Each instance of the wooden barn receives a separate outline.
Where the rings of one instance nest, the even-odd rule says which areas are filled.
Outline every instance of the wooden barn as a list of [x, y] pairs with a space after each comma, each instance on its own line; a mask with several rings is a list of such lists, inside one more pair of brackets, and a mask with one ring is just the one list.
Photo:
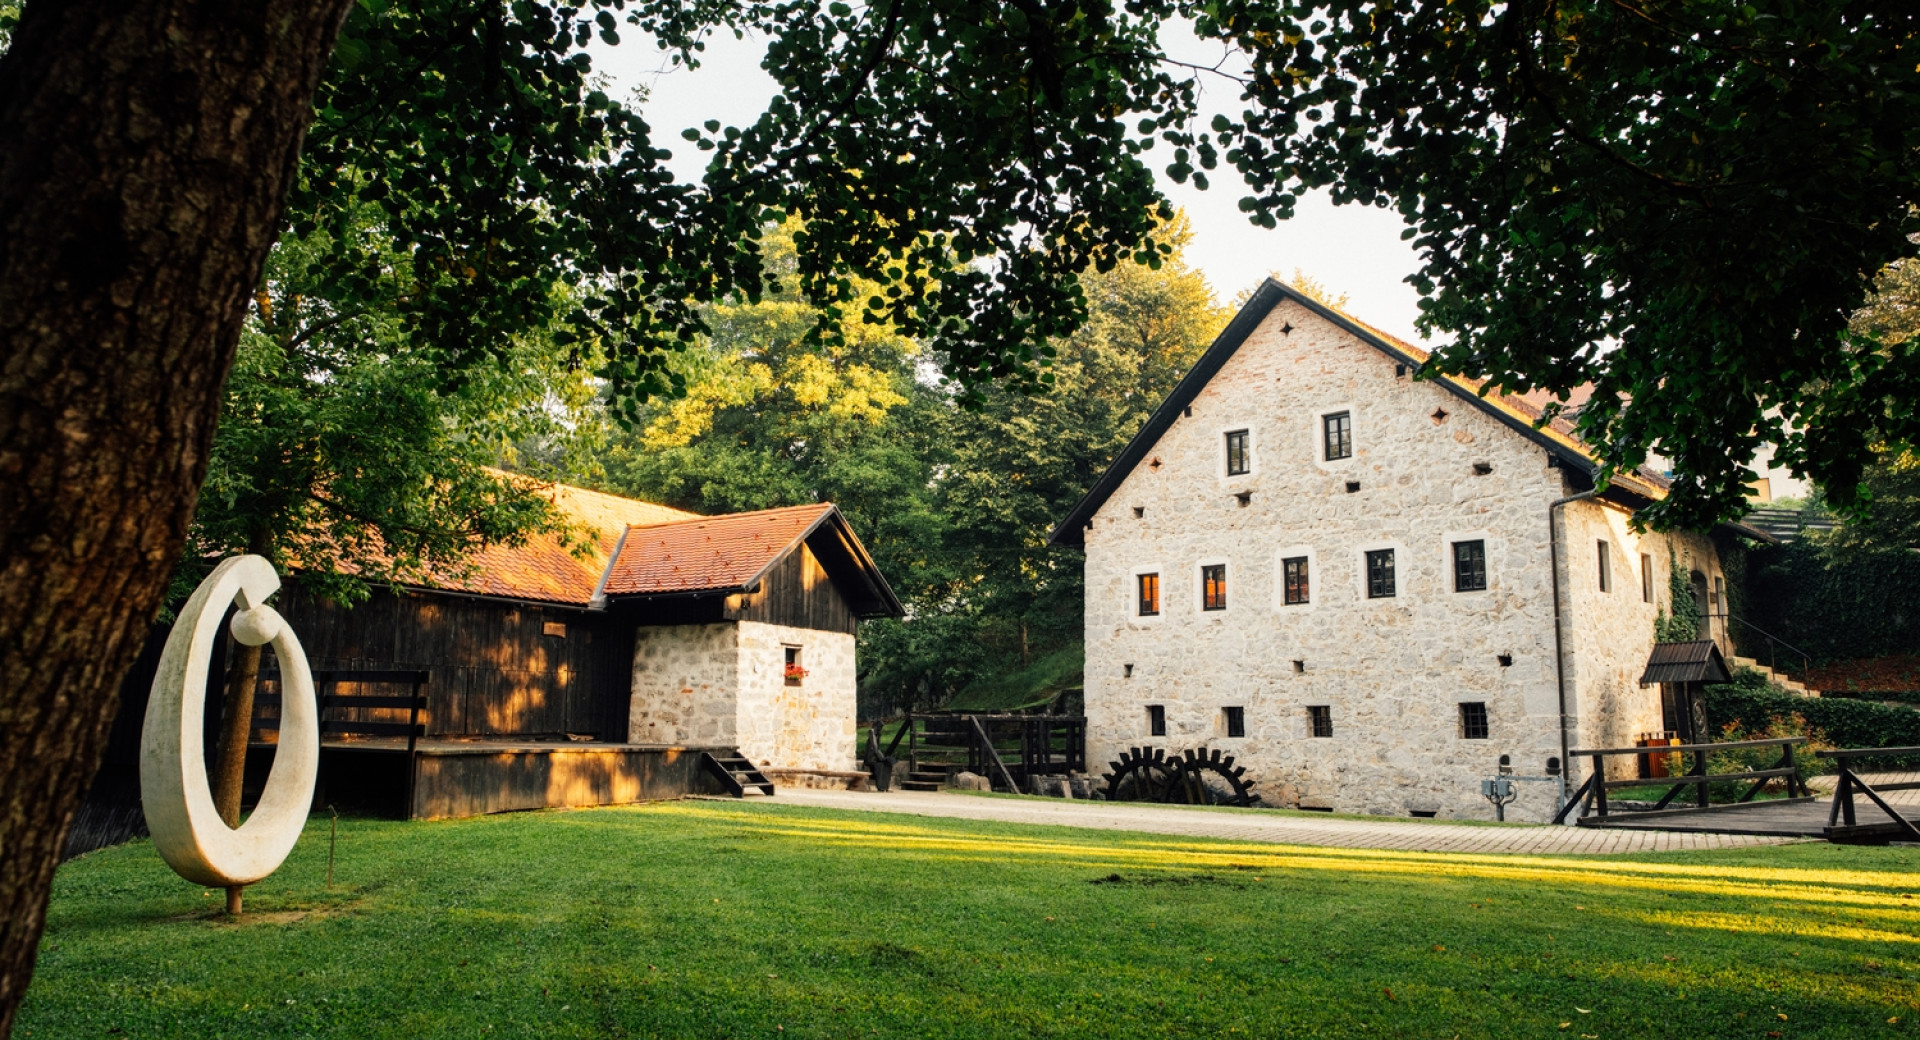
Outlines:
[[[561, 485], [550, 496], [576, 528], [572, 546], [553, 536], [481, 551], [468, 571], [427, 587], [378, 588], [369, 601], [348, 609], [306, 593], [294, 574], [274, 602], [302, 641], [325, 701], [320, 800], [422, 819], [534, 808], [603, 805], [707, 793], [772, 792], [773, 783], [855, 783], [855, 632], [859, 619], [900, 615], [900, 603], [840, 511], [829, 503], [710, 517]], [[140, 721], [157, 654], [149, 653], [128, 677], [123, 712], [100, 784], [125, 793], [137, 749]], [[249, 770], [263, 782], [275, 735], [278, 689], [270, 652], [262, 672]], [[220, 714], [210, 702], [210, 731]]]

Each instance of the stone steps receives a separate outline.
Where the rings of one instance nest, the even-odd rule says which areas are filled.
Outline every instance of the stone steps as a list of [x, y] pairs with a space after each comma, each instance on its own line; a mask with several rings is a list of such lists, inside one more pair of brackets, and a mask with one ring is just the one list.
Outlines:
[[1774, 670], [1752, 658], [1734, 656], [1729, 659], [1729, 664], [1735, 669], [1750, 668], [1761, 672], [1773, 683], [1799, 696], [1816, 698], [1821, 696], [1820, 691], [1814, 690], [1802, 683]]

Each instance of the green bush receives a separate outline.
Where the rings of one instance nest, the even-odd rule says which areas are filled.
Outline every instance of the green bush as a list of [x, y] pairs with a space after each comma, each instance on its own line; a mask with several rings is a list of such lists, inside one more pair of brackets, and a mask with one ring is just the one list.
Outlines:
[[[1905, 552], [1839, 559], [1823, 552], [1818, 538], [1803, 538], [1787, 545], [1756, 548], [1746, 555], [1744, 580], [1734, 612], [1822, 662], [1883, 657], [1920, 651], [1920, 612], [1910, 605], [1920, 600], [1920, 553]], [[1733, 625], [1731, 634], [1744, 653], [1765, 657], [1767, 641], [1740, 625]]]
[[[1806, 698], [1778, 691], [1763, 682], [1755, 689], [1751, 677], [1737, 674], [1734, 683], [1707, 689], [1707, 713], [1713, 731], [1738, 740], [1730, 734], [1806, 735], [1828, 747], [1854, 748], [1920, 746], [1920, 710], [1838, 698]], [[1893, 763], [1862, 761], [1862, 765]]]

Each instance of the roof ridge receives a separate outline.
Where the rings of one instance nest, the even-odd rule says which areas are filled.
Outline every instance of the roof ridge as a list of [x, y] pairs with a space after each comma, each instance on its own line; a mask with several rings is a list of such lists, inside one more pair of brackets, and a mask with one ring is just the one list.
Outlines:
[[732, 513], [705, 515], [695, 515], [680, 519], [647, 524], [626, 524], [628, 530], [643, 530], [706, 522], [736, 520], [804, 510], [824, 510], [837, 508], [834, 503], [824, 502]]

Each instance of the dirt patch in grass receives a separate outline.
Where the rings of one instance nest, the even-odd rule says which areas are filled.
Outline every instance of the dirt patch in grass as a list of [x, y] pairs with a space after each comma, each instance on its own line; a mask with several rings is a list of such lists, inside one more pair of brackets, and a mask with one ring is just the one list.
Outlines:
[[[1247, 879], [1208, 874], [1166, 874], [1127, 876], [1117, 873], [1112, 873], [1102, 877], [1091, 879], [1088, 884], [1102, 885], [1152, 887], [1161, 886], [1176, 887], [1199, 886], [1212, 886], [1242, 889], [1248, 887]], [[1262, 880], [1255, 876], [1254, 881]]]

